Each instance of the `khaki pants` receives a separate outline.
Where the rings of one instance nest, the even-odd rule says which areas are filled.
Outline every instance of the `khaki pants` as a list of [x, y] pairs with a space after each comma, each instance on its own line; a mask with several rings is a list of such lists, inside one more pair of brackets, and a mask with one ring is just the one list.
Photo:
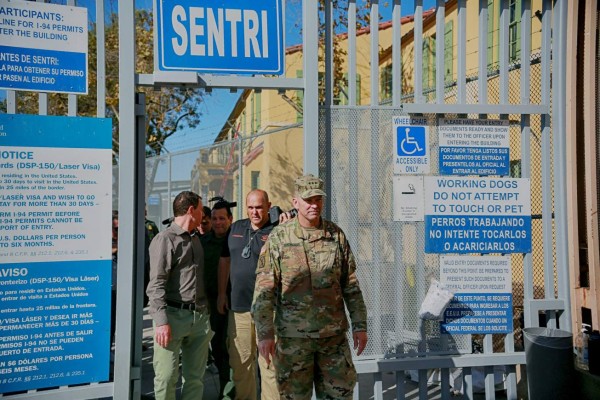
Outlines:
[[208, 311], [196, 312], [168, 307], [166, 309], [169, 324], [171, 328], [172, 338], [167, 347], [163, 348], [154, 341], [154, 352], [153, 363], [155, 374], [154, 382], [155, 398], [159, 400], [175, 400], [176, 392], [176, 385], [179, 375], [180, 350], [183, 377], [182, 400], [202, 399], [204, 388], [204, 375], [208, 353], [208, 346], [213, 333], [210, 327]]
[[[258, 353], [257, 346], [255, 326], [251, 316], [250, 312], [241, 313], [230, 311], [228, 325], [229, 356], [230, 366], [233, 371], [233, 379], [235, 386], [236, 399], [243, 400], [256, 400], [256, 396], [257, 388], [256, 384], [257, 376], [255, 367]], [[268, 368], [266, 361], [262, 356], [258, 356], [258, 362], [260, 370], [261, 380], [261, 400], [279, 400], [279, 395], [277, 388], [274, 368], [272, 363]]]

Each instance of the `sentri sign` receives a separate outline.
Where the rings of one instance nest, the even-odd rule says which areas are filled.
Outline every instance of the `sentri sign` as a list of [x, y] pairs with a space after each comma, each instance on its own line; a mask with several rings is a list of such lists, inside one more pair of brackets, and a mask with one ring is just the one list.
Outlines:
[[209, 73], [240, 74], [275, 74], [280, 75], [284, 73], [284, 48], [282, 0], [265, 0], [257, 1], [235, 0], [206, 1], [192, 0], [155, 0], [156, 29], [158, 54], [158, 69], [164, 71], [195, 71]]

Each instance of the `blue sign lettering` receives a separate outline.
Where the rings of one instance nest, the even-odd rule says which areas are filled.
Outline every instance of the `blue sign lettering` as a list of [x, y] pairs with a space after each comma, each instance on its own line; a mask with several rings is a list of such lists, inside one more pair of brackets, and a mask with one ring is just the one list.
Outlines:
[[201, 6], [194, 0], [179, 0], [171, 2], [156, 1], [159, 69], [164, 71], [173, 70], [183, 70], [216, 73], [247, 74], [284, 74], [284, 65], [283, 19], [281, 0], [254, 2], [224, 0], [216, 4], [205, 3]]

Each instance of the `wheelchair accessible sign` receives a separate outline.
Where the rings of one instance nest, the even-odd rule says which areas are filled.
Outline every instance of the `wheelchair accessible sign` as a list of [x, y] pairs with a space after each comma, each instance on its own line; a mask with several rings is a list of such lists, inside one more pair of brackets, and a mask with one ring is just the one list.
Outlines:
[[428, 174], [430, 170], [429, 137], [429, 131], [426, 118], [393, 117], [394, 161], [394, 175], [413, 174]]

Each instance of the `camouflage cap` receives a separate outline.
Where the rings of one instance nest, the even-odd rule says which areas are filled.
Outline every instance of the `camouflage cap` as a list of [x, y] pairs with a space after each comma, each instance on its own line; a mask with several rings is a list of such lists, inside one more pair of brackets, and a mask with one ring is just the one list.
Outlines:
[[326, 196], [326, 194], [323, 190], [324, 184], [323, 180], [310, 174], [299, 177], [295, 181], [295, 193], [302, 198], [305, 199], [315, 196], [321, 195], [322, 196]]

